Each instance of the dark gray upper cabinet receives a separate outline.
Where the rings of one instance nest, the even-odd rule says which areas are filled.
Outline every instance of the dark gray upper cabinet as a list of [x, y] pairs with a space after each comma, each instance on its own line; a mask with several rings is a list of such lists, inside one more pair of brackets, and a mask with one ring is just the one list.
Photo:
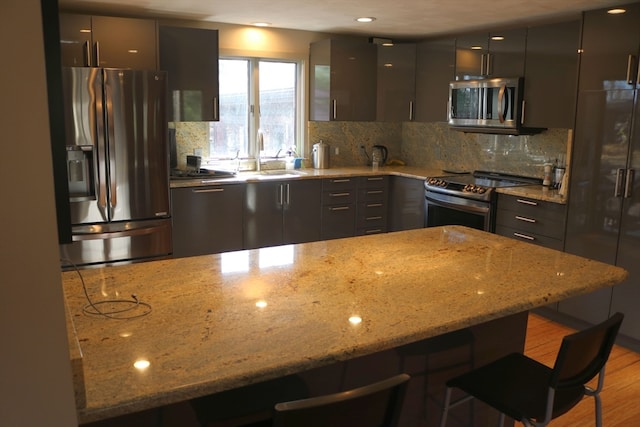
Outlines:
[[479, 79], [495, 77], [521, 77], [524, 73], [526, 37], [526, 27], [512, 30], [485, 32], [461, 35], [456, 39], [456, 65], [455, 80]]
[[309, 117], [311, 121], [376, 121], [376, 69], [377, 45], [357, 40], [327, 40], [312, 43], [310, 47], [310, 84]]
[[112, 17], [62, 13], [60, 17], [60, 30], [62, 65], [69, 67], [83, 67], [83, 66], [153, 70], [157, 69], [157, 24], [155, 20], [145, 19]]
[[626, 9], [626, 13], [618, 14], [609, 14], [606, 9], [584, 12], [583, 23], [580, 86], [580, 90], [594, 90], [621, 89], [638, 86], [638, 58], [640, 46], [640, 3], [634, 3], [620, 7]]
[[581, 20], [532, 27], [528, 29], [527, 37], [524, 99], [522, 124], [527, 127], [552, 128], [573, 128], [575, 115], [579, 56]]
[[455, 64], [456, 58], [455, 39], [450, 38], [423, 41], [417, 44], [416, 72], [415, 121], [422, 122], [447, 122], [448, 94], [449, 82], [455, 79]]
[[377, 45], [377, 121], [386, 121], [390, 122], [409, 121], [414, 120], [416, 59], [416, 45], [412, 43], [402, 44], [395, 44], [391, 46]]
[[168, 117], [170, 121], [219, 121], [219, 99], [218, 30], [166, 26], [160, 25], [159, 30], [159, 55], [160, 69], [168, 72], [169, 90]]

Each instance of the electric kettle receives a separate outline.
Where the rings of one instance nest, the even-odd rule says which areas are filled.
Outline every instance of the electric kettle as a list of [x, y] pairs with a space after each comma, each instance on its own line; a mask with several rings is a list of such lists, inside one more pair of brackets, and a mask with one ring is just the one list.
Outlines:
[[388, 156], [388, 150], [386, 146], [382, 145], [373, 145], [372, 150], [371, 160], [373, 165], [377, 164], [380, 167], [384, 166], [387, 160]]

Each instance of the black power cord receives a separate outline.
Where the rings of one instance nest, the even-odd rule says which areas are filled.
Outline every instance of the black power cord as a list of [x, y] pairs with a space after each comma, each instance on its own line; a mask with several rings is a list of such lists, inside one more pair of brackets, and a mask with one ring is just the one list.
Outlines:
[[[85, 297], [88, 302], [83, 308], [83, 312], [88, 315], [99, 316], [119, 320], [127, 320], [142, 317], [148, 315], [152, 310], [151, 305], [138, 299], [135, 293], [131, 295], [131, 299], [111, 299], [93, 302], [89, 296], [85, 281], [79, 268], [69, 259], [65, 259], [74, 269], [81, 281]], [[104, 307], [108, 305], [107, 310], [102, 310], [98, 307]], [[142, 310], [141, 313], [136, 311]]]

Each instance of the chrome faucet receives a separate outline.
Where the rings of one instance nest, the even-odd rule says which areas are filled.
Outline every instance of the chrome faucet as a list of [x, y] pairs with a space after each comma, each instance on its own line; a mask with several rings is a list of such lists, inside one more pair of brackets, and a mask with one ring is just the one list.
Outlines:
[[264, 134], [262, 130], [258, 129], [256, 141], [256, 170], [259, 171], [261, 170], [261, 153], [264, 149]]

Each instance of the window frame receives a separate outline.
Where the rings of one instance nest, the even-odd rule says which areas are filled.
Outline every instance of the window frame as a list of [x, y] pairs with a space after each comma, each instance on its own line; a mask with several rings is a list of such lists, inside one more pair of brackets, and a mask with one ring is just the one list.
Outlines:
[[[259, 82], [259, 68], [260, 62], [278, 62], [295, 64], [296, 68], [295, 85], [295, 140], [296, 151], [300, 157], [304, 157], [306, 142], [306, 111], [305, 104], [306, 100], [305, 91], [305, 71], [306, 63], [305, 59], [299, 58], [284, 57], [225, 53], [221, 52], [219, 56], [218, 60], [244, 60], [248, 61], [249, 85], [249, 99], [247, 115], [248, 121], [248, 136], [247, 159], [257, 159], [257, 136], [260, 123], [259, 107], [260, 103]], [[221, 158], [218, 160], [225, 160]]]

